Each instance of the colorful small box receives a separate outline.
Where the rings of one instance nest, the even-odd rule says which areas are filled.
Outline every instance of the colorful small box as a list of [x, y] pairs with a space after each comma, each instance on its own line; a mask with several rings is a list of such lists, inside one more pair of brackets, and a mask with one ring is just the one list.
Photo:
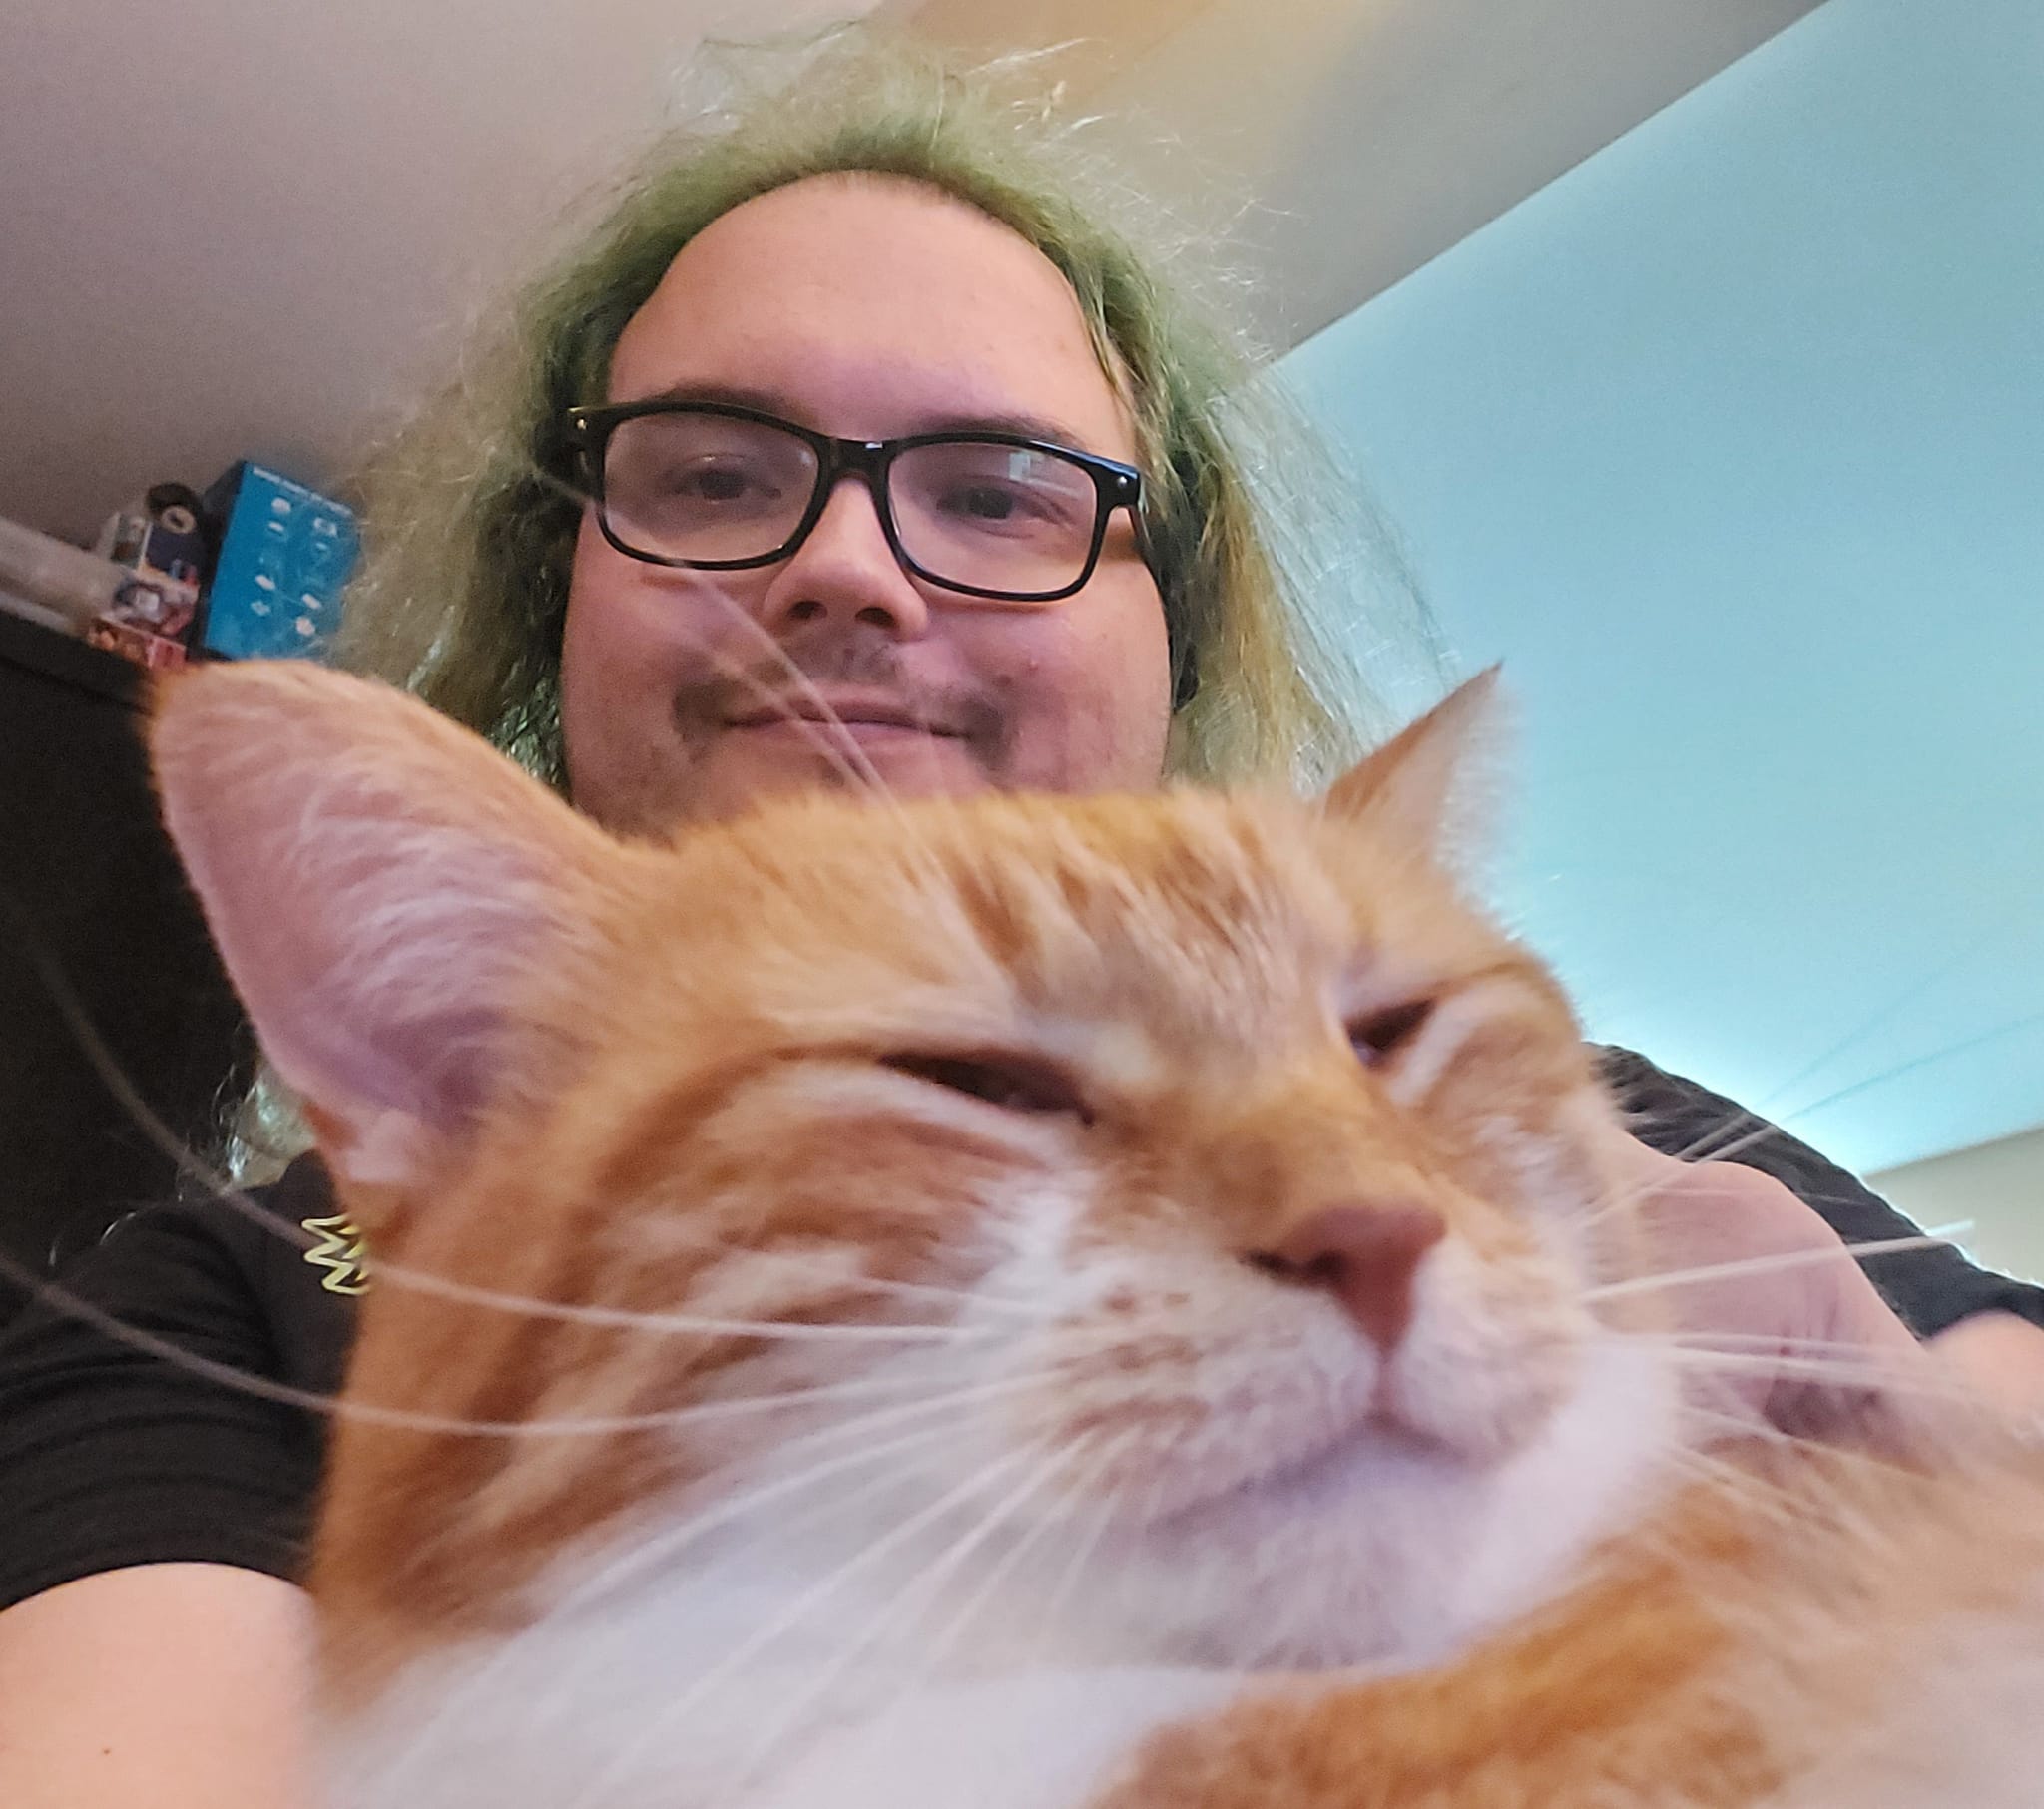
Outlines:
[[246, 461], [231, 468], [207, 491], [207, 511], [221, 526], [220, 550], [206, 598], [197, 644], [207, 652], [225, 658], [320, 657], [339, 621], [343, 588], [354, 565], [359, 543], [355, 517], [345, 506], [260, 466]]
[[88, 627], [85, 638], [88, 644], [120, 655], [150, 670], [171, 670], [186, 666], [188, 651], [183, 641], [151, 632], [133, 623], [103, 617]]

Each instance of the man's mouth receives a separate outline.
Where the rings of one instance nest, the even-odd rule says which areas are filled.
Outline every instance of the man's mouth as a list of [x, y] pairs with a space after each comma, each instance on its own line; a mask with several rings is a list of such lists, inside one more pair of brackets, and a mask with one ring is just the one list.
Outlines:
[[784, 731], [810, 739], [826, 738], [834, 732], [900, 732], [939, 738], [958, 738], [963, 731], [941, 718], [894, 697], [864, 693], [820, 693], [776, 696], [726, 714], [725, 725], [730, 728]]

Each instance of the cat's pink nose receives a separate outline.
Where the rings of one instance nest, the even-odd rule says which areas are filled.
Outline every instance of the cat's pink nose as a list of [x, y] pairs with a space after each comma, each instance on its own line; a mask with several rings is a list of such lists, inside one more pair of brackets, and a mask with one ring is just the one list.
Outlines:
[[1403, 1337], [1411, 1316], [1413, 1284], [1422, 1258], [1444, 1234], [1445, 1226], [1437, 1210], [1417, 1203], [1381, 1205], [1343, 1204], [1315, 1210], [1289, 1229], [1274, 1248], [1250, 1253], [1253, 1265], [1281, 1278], [1324, 1287], [1338, 1299], [1365, 1334], [1387, 1355]]

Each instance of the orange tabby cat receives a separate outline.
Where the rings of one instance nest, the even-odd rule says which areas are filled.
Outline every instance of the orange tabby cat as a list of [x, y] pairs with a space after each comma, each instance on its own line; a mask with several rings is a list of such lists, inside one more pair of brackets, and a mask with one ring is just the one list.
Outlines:
[[270, 1059], [300, 1093], [374, 1264], [312, 1569], [330, 1665], [332, 1796], [341, 1805], [1081, 1809], [2012, 1804], [2036, 1801], [2032, 1702], [2044, 1677], [2044, 1488], [2028, 1459], [1983, 1451], [1915, 1463], [1785, 1446], [1708, 1459], [1638, 1279], [1649, 1260], [1612, 1167], [1612, 1112], [1555, 981], [1457, 896], [1441, 827], [1489, 685], [1467, 687], [1312, 804], [1267, 795], [790, 802], [662, 844], [615, 842], [472, 738], [400, 695], [308, 668], [208, 671], [168, 686], [154, 739], [167, 816]]

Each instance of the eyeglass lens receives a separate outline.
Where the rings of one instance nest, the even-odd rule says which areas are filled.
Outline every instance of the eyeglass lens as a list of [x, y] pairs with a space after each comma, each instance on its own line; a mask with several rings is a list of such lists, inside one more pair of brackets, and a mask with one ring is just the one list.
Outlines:
[[[819, 474], [815, 450], [800, 437], [764, 423], [711, 414], [672, 412], [630, 417], [613, 428], [604, 461], [604, 506], [612, 534], [637, 551], [660, 558], [712, 564], [766, 559], [786, 545], [810, 507]], [[1000, 443], [945, 441], [905, 449], [892, 460], [886, 488], [902, 553], [933, 578], [986, 590], [1027, 594], [1053, 591], [1077, 581], [1092, 555], [1099, 513], [1098, 488], [1088, 470], [1059, 455]]]

